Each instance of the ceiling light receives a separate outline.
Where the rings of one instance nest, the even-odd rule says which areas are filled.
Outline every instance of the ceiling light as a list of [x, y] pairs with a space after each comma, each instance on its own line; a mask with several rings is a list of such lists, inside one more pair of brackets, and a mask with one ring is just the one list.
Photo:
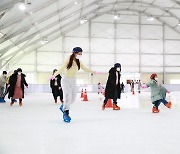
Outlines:
[[151, 16], [150, 16], [146, 19], [149, 21], [153, 21], [155, 19]]
[[115, 16], [114, 14], [114, 19], [116, 20], [120, 19], [120, 17], [117, 13]]
[[83, 18], [84, 22], [87, 22], [87, 18], [85, 17]]
[[84, 24], [84, 20], [82, 18], [80, 21], [80, 24]]
[[46, 38], [43, 39], [44, 43], [48, 43], [48, 39]]
[[84, 17], [80, 19], [80, 24], [85, 24], [83, 23], [87, 22], [87, 19], [88, 18]]
[[19, 5], [19, 9], [23, 11], [26, 9], [25, 3], [20, 3]]
[[46, 37], [42, 38], [41, 42], [40, 40], [41, 45], [43, 45], [47, 43], [48, 43], [48, 39], [49, 38]]
[[43, 41], [40, 42], [42, 46], [43, 45], [46, 43]]
[[180, 26], [180, 22], [176, 25]]
[[79, 3], [77, 1], [73, 3], [76, 5]]
[[31, 0], [27, 0], [26, 3], [29, 5], [31, 5]]

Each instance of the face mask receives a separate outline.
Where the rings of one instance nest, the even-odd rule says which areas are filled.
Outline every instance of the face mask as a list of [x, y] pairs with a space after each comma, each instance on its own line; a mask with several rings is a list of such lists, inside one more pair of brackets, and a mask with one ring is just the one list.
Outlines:
[[8, 74], [4, 74], [5, 78], [7, 75]]
[[116, 68], [117, 71], [121, 71], [120, 70], [119, 66], [118, 68]]
[[21, 75], [21, 72], [18, 72], [18, 75]]
[[155, 80], [158, 81], [158, 78], [156, 76]]
[[76, 59], [80, 59], [82, 55], [76, 55]]

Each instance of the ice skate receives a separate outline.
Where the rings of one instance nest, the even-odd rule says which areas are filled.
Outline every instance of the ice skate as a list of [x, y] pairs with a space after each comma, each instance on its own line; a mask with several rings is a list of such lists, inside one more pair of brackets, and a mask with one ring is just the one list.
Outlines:
[[113, 104], [113, 110], [120, 110], [120, 107], [115, 104]]
[[0, 103], [4, 103], [7, 102], [3, 99], [5, 98], [0, 98]]
[[64, 113], [63, 109], [63, 105], [62, 104], [59, 108], [61, 112], [62, 110], [62, 113]]
[[154, 106], [152, 109], [152, 113], [159, 113], [161, 111], [159, 109]]
[[171, 102], [168, 102], [166, 105], [167, 108], [171, 108], [172, 104]]
[[63, 116], [64, 122], [70, 123], [71, 119], [71, 117], [69, 115], [69, 110], [67, 110], [63, 112]]
[[22, 102], [19, 102], [19, 106], [22, 106]]
[[11, 102], [10, 105], [11, 106], [15, 103], [13, 102]]

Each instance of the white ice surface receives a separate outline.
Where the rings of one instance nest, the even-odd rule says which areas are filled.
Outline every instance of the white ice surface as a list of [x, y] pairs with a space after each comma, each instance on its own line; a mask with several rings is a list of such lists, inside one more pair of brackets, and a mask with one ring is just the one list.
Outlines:
[[172, 109], [168, 109], [161, 104], [159, 114], [152, 114], [151, 111], [150, 94], [146, 92], [141, 94], [132, 95], [129, 93], [122, 94], [122, 99], [118, 101], [121, 107], [121, 111], [114, 111], [111, 109], [101, 110], [102, 101], [98, 95], [99, 94], [88, 94], [89, 102], [83, 102], [79, 99], [80, 94], [77, 95], [76, 102], [71, 107], [70, 114], [72, 118], [72, 122], [68, 124], [62, 121], [62, 114], [59, 110], [60, 103], [54, 105], [52, 94], [30, 94], [26, 95], [22, 107], [19, 107], [17, 102], [11, 108], [9, 105], [9, 100], [4, 104], [0, 104], [0, 154], [180, 154], [180, 96], [180, 92], [175, 92], [171, 93], [171, 101], [174, 102]]

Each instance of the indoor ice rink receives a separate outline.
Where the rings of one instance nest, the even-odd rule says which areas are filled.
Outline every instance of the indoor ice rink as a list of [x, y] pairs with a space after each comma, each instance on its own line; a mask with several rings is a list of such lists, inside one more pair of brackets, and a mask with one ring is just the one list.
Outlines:
[[[180, 59], [180, 0], [0, 0], [0, 122], [0, 154], [180, 154]], [[76, 92], [75, 102], [70, 106], [69, 113], [72, 119], [68, 122], [64, 120], [65, 106], [62, 113], [59, 109], [66, 97], [63, 92], [63, 101], [58, 96], [57, 103], [53, 96], [51, 85], [52, 81], [58, 82], [52, 75], [54, 69], [58, 69], [63, 66], [64, 62], [71, 54], [75, 55], [79, 53], [74, 50], [75, 47], [81, 47], [83, 51], [79, 62], [94, 72], [92, 73], [84, 72], [81, 68], [76, 75]], [[121, 66], [121, 71], [115, 70], [114, 82], [121, 87], [121, 98], [116, 101], [121, 110], [114, 110], [113, 100], [109, 99], [107, 104], [111, 107], [106, 107], [102, 111], [102, 107], [106, 94], [107, 84], [110, 74], [109, 70], [114, 67], [118, 62]], [[172, 103], [171, 109], [161, 103], [159, 107], [159, 113], [152, 113], [152, 90], [145, 85], [156, 78], [151, 78], [152, 74], [156, 74], [157, 79], [157, 87], [162, 86], [166, 88], [166, 101]], [[19, 97], [23, 94], [16, 92], [19, 83], [20, 88], [20, 92], [23, 92], [21, 83], [24, 82], [24, 77], [28, 86], [24, 88], [24, 97], [21, 101], [15, 97], [16, 93]], [[8, 98], [11, 94], [10, 90], [14, 83], [15, 89], [12, 96]], [[66, 72], [63, 72], [61, 82], [66, 76]], [[101, 91], [98, 95], [99, 89], [98, 83], [101, 83]], [[118, 73], [122, 74], [118, 81]], [[76, 63], [78, 58], [74, 57]], [[71, 95], [70, 91], [67, 96]], [[124, 85], [122, 89], [122, 81]]]

